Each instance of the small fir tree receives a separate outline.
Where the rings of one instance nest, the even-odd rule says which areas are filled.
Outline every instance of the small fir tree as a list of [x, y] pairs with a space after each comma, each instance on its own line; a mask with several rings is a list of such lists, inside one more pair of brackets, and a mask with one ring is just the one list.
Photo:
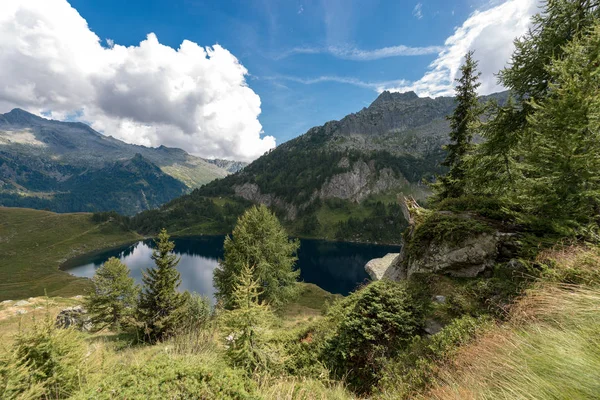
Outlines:
[[478, 101], [477, 88], [481, 85], [478, 81], [480, 75], [477, 71], [477, 61], [473, 59], [473, 52], [469, 51], [465, 57], [465, 62], [461, 67], [461, 77], [457, 79], [458, 84], [455, 90], [456, 94], [456, 107], [452, 115], [448, 117], [451, 129], [450, 135], [451, 143], [446, 146], [447, 156], [443, 164], [450, 168], [448, 173], [439, 179], [437, 183], [433, 185], [438, 200], [461, 197], [465, 192], [467, 168], [466, 170], [465, 158], [471, 149], [474, 130], [482, 111]]
[[116, 258], [112, 257], [99, 268], [92, 279], [93, 288], [86, 299], [85, 305], [91, 317], [91, 321], [95, 329], [101, 329], [105, 328], [116, 329], [128, 325], [131, 321], [135, 308], [139, 292], [139, 288], [135, 283], [133, 278], [129, 276], [130, 271], [126, 265]]
[[254, 278], [261, 287], [260, 300], [265, 301], [272, 306], [282, 305], [297, 294], [297, 288], [296, 281], [299, 275], [299, 270], [294, 270], [294, 264], [297, 259], [295, 255], [299, 245], [299, 240], [290, 240], [286, 232], [277, 219], [264, 205], [251, 207], [239, 218], [232, 236], [226, 237], [224, 245], [224, 258], [214, 273], [214, 285], [217, 290], [216, 297], [225, 308], [231, 309], [234, 305], [233, 292], [242, 270], [245, 265], [253, 265]]
[[227, 354], [233, 366], [245, 368], [248, 372], [253, 372], [266, 365], [267, 359], [265, 352], [265, 342], [262, 333], [272, 318], [271, 312], [268, 306], [260, 301], [261, 288], [255, 277], [253, 268], [246, 264], [242, 268], [232, 294], [232, 301], [233, 309], [226, 311], [223, 315], [223, 323], [229, 333], [226, 339]]
[[181, 282], [180, 275], [176, 268], [180, 259], [173, 253], [174, 243], [169, 240], [169, 236], [166, 230], [162, 229], [158, 237], [152, 257], [156, 266], [143, 271], [143, 287], [138, 308], [138, 323], [145, 338], [151, 342], [162, 340], [172, 335], [177, 327], [183, 314], [181, 310], [184, 305], [185, 299], [177, 290]]

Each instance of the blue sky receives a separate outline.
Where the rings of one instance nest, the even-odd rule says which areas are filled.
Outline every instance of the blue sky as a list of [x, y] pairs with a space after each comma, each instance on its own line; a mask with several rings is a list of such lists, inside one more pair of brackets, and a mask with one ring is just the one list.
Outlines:
[[[220, 44], [232, 52], [250, 72], [248, 84], [260, 96], [262, 103], [261, 123], [266, 134], [273, 135], [281, 143], [329, 120], [336, 119], [369, 105], [378, 94], [375, 90], [337, 82], [302, 84], [285, 78], [290, 77], [308, 80], [326, 76], [356, 79], [368, 82], [404, 79], [415, 80], [420, 78], [438, 53], [418, 56], [403, 56], [361, 61], [346, 60], [329, 53], [293, 54], [294, 49], [324, 50], [330, 48], [371, 50], [400, 45], [413, 47], [442, 46], [455, 27], [465, 21], [475, 8], [486, 6], [487, 2], [471, 0], [457, 1], [437, 0], [417, 2], [408, 0], [362, 1], [341, 0], [324, 2], [320, 1], [287, 1], [265, 0], [250, 1], [178, 0], [171, 1], [159, 0], [105, 0], [101, 2], [85, 0], [70, 0], [72, 4], [88, 22], [92, 31], [102, 38], [109, 38], [122, 45], [137, 45], [150, 32], [155, 32], [160, 42], [176, 48], [186, 39], [205, 45]], [[414, 8], [421, 3], [420, 19]]]
[[[139, 144], [177, 146], [204, 157], [252, 159], [273, 145], [282, 143], [315, 126], [367, 107], [383, 89], [399, 91], [414, 90], [421, 96], [451, 95], [453, 78], [465, 52], [474, 48], [481, 61], [484, 83], [481, 90], [485, 93], [499, 90], [494, 75], [508, 60], [514, 37], [525, 32], [531, 14], [536, 11], [537, 0], [258, 0], [254, 1], [164, 0], [31, 0], [39, 3], [37, 8], [25, 6], [22, 0], [7, 0], [0, 8], [0, 36], [7, 38], [6, 46], [13, 46], [18, 61], [0, 55], [0, 66], [22, 64], [58, 65], [49, 69], [0, 71], [0, 79], [16, 82], [14, 88], [0, 90], [0, 112], [16, 105], [57, 118], [83, 120], [102, 132]], [[197, 51], [183, 61], [180, 47], [185, 40], [204, 48], [218, 44], [224, 50], [208, 64]], [[44, 49], [55, 45], [56, 51], [33, 55], [26, 49], [43, 44]], [[186, 86], [185, 96], [176, 100], [168, 87]], [[41, 27], [31, 34], [30, 23], [37, 18]], [[153, 71], [140, 72], [139, 65], [153, 65]], [[28, 46], [8, 44], [11, 36]], [[190, 62], [190, 68], [184, 70], [178, 65]], [[53, 76], [41, 82], [39, 76]], [[147, 40], [151, 32], [157, 38]], [[52, 87], [48, 80], [58, 82]]]

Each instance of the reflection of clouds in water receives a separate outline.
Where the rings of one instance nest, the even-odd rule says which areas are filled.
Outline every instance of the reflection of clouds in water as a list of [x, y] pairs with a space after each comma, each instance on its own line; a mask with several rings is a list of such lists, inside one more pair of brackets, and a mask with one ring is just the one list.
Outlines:
[[[363, 266], [371, 259], [381, 257], [387, 253], [400, 251], [397, 246], [385, 246], [349, 243], [330, 242], [315, 240], [302, 240], [299, 252], [297, 266], [301, 271], [300, 279], [317, 285], [333, 293], [347, 294], [368, 278]], [[218, 259], [223, 257], [223, 237], [206, 236], [202, 237], [182, 238], [175, 238], [175, 252], [182, 257], [178, 267], [182, 282], [179, 290], [194, 291], [213, 299], [215, 291], [212, 284], [214, 270], [218, 265]], [[111, 250], [82, 259], [80, 266], [67, 270], [75, 276], [92, 277], [96, 269], [109, 258], [114, 256], [119, 258], [131, 269], [131, 275], [140, 284], [143, 270], [154, 265], [151, 259], [153, 240], [147, 240], [123, 248]]]
[[182, 258], [178, 266], [181, 276], [181, 283], [180, 290], [182, 291], [187, 290], [191, 292], [197, 292], [210, 298], [214, 302], [214, 298], [215, 290], [213, 286], [213, 272], [218, 266], [217, 260], [200, 256], [196, 256], [192, 257], [182, 257]]

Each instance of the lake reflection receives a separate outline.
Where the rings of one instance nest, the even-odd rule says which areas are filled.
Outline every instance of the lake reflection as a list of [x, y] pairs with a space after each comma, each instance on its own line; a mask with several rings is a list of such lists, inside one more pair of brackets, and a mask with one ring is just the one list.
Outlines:
[[[369, 278], [364, 269], [364, 265], [372, 258], [381, 257], [390, 252], [399, 252], [399, 247], [394, 246], [333, 242], [317, 240], [301, 240], [297, 265], [301, 271], [300, 279], [306, 282], [313, 283], [330, 292], [346, 295]], [[213, 271], [218, 265], [218, 259], [223, 258], [223, 236], [204, 236], [200, 237], [174, 238], [175, 252], [182, 257], [178, 267], [182, 280], [180, 290], [196, 291], [213, 299], [215, 290], [212, 284]], [[152, 265], [151, 258], [153, 241], [148, 240], [127, 246], [77, 258], [64, 265], [63, 269], [76, 276], [92, 278], [96, 269], [110, 257], [117, 257], [129, 267], [136, 282], [141, 283], [142, 270]]]

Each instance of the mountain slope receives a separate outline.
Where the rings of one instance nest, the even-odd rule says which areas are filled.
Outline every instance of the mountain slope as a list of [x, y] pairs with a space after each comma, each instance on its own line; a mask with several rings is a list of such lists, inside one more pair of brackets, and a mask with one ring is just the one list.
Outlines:
[[[236, 209], [240, 209], [247, 201], [266, 204], [277, 212], [292, 234], [333, 239], [390, 242], [398, 242], [405, 222], [395, 200], [398, 193], [411, 194], [418, 198], [424, 198], [428, 190], [422, 182], [444, 172], [441, 162], [445, 156], [442, 146], [448, 143], [449, 125], [445, 117], [454, 110], [454, 98], [420, 98], [414, 93], [395, 93], [383, 92], [370, 106], [339, 121], [331, 121], [279, 146], [236, 173], [210, 183], [154, 211], [137, 216], [134, 221], [147, 232], [159, 229], [157, 220], [178, 231], [194, 227], [194, 232], [202, 232], [202, 226], [214, 233], [214, 227], [202, 221], [215, 218], [213, 209], [209, 215], [205, 199], [216, 199], [217, 205], [225, 199], [236, 204]], [[482, 98], [484, 102], [492, 98], [502, 103], [507, 97], [507, 93], [501, 93]]]
[[[429, 179], [443, 171], [440, 163], [445, 154], [441, 147], [448, 143], [449, 124], [445, 117], [454, 110], [454, 99], [447, 97], [435, 98], [419, 98], [414, 92], [402, 93], [383, 92], [370, 106], [339, 121], [331, 121], [283, 144], [252, 163], [241, 171], [224, 179], [212, 182], [198, 191], [210, 195], [234, 194], [245, 199], [287, 209], [287, 217], [293, 220], [298, 210], [306, 207], [317, 198], [322, 200], [336, 198], [359, 202], [371, 195], [382, 193], [401, 186], [418, 186], [423, 179]], [[501, 102], [507, 97], [506, 92], [484, 97], [482, 102], [493, 98]]]
[[[8, 113], [0, 115], [0, 205], [46, 208], [61, 212], [76, 211], [91, 211], [113, 209], [128, 214], [155, 207], [187, 191], [244, 167], [243, 163], [221, 160], [207, 160], [193, 156], [180, 149], [162, 146], [155, 148], [128, 144], [109, 136], [102, 135], [83, 123], [62, 122], [44, 119], [19, 109], [15, 109]], [[92, 196], [93, 188], [102, 187], [110, 200]], [[143, 159], [146, 166], [134, 171], [126, 168]], [[139, 182], [145, 182], [144, 195], [140, 191]], [[101, 174], [108, 173], [111, 178], [102, 178]]]

